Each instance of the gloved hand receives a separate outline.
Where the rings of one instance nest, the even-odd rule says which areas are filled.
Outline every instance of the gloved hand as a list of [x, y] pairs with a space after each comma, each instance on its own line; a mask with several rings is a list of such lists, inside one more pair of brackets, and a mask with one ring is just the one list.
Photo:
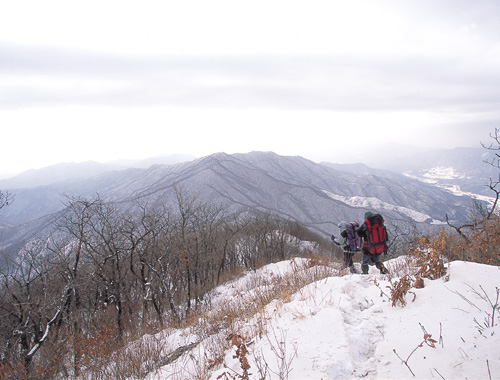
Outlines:
[[334, 241], [335, 239], [335, 237], [332, 233], [331, 238], [331, 240]]

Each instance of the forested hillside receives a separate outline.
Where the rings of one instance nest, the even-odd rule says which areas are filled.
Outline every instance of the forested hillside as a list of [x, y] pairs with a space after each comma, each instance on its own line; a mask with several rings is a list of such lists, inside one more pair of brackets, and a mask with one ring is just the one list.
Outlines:
[[[172, 202], [163, 202], [161, 197], [148, 197], [143, 187], [139, 187], [130, 199], [104, 199], [97, 195], [93, 197], [67, 197], [64, 209], [54, 217], [54, 221], [22, 244], [15, 256], [2, 254], [0, 264], [0, 378], [33, 379], [62, 378], [100, 379], [111, 377], [125, 379], [152, 376], [170, 365], [199, 345], [201, 340], [210, 338], [212, 355], [197, 363], [200, 376], [191, 373], [190, 378], [204, 378], [226, 366], [224, 354], [233, 344], [241, 349], [251, 342], [240, 337], [234, 327], [251, 324], [255, 337], [270, 333], [266, 315], [268, 304], [276, 310], [293, 299], [307, 299], [306, 286], [319, 287], [322, 280], [348, 275], [339, 264], [328, 236], [315, 232], [298, 222], [260, 208], [246, 208], [237, 212], [217, 203], [205, 202], [199, 194], [171, 184], [162, 175], [149, 190], [151, 194], [165, 194], [168, 187], [173, 191]], [[355, 283], [364, 287], [379, 287], [381, 296], [391, 301], [393, 306], [406, 305], [411, 294], [428, 280], [435, 280], [445, 276], [450, 262], [457, 261], [475, 262], [494, 267], [500, 266], [500, 222], [497, 205], [500, 196], [499, 181], [491, 180], [489, 187], [493, 194], [493, 201], [488, 207], [478, 202], [471, 208], [468, 220], [460, 222], [443, 215], [447, 221], [446, 228], [427, 233], [401, 228], [390, 229], [389, 274], [373, 276], [373, 271]], [[214, 310], [215, 300], [214, 289], [234, 284], [231, 280], [277, 262], [288, 262], [293, 268], [292, 276], [263, 278], [251, 293], [252, 301], [244, 301], [239, 292], [226, 294], [239, 300], [236, 304], [220, 298]], [[143, 345], [149, 334], [161, 335], [186, 329], [200, 338], [181, 347], [167, 347], [163, 339], [155, 340], [156, 348]], [[184, 175], [203, 167], [202, 175], [228, 169], [240, 159], [224, 155], [201, 160], [203, 166], [187, 164], [189, 171], [176, 167]], [[273, 159], [265, 164], [267, 177], [278, 182], [283, 179], [283, 163], [272, 154]], [[477, 321], [480, 332], [496, 325], [498, 317], [498, 286], [495, 300], [487, 297], [492, 307], [485, 324]], [[245, 372], [246, 354], [238, 353], [243, 372], [225, 372], [225, 377], [249, 379]], [[0, 196], [0, 212], [9, 208], [15, 195], [1, 191]], [[341, 196], [322, 191], [321, 199], [330, 199], [347, 204]], [[338, 371], [348, 377], [355, 369], [333, 366], [332, 379]], [[375, 370], [372, 363], [359, 373], [356, 377], [364, 377]], [[279, 358], [280, 337], [275, 335], [275, 353]], [[305, 187], [303, 179], [295, 177], [297, 188]], [[294, 167], [308, 163], [300, 159], [292, 160]], [[207, 164], [215, 160], [220, 164], [215, 171]], [[394, 188], [376, 190], [381, 194], [390, 191], [395, 198]], [[255, 171], [246, 157], [247, 174]], [[126, 187], [142, 186], [130, 181], [121, 185]], [[287, 378], [287, 367], [282, 367], [281, 378]], [[405, 258], [405, 268], [401, 271], [399, 258]], [[490, 163], [500, 170], [498, 158]], [[326, 179], [315, 178], [316, 182], [326, 185]], [[297, 311], [293, 318], [307, 318]], [[401, 359], [411, 372], [408, 360]], [[230, 339], [221, 341], [221, 333]], [[368, 345], [367, 350], [374, 353], [374, 348]], [[349, 292], [347, 284], [342, 291]]]
[[[317, 250], [322, 238], [297, 224], [266, 214], [227, 215], [222, 208], [201, 203], [185, 192], [177, 191], [177, 208], [173, 210], [160, 205], [137, 203], [134, 208], [122, 208], [97, 198], [90, 200], [72, 199], [55, 229], [47, 236], [38, 236], [23, 247], [15, 260], [3, 260], [0, 275], [2, 292], [0, 306], [5, 317], [0, 322], [2, 359], [31, 374], [42, 371], [46, 376], [69, 371], [77, 376], [93, 355], [86, 351], [86, 346], [106, 332], [119, 346], [142, 334], [183, 323], [204, 303], [206, 293], [228, 278], [242, 271], [255, 269], [267, 263], [308, 255]], [[68, 352], [73, 364], [68, 368]]]

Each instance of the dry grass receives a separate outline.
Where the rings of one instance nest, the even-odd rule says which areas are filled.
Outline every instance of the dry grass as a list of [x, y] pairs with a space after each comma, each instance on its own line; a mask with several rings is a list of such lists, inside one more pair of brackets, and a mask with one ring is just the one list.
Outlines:
[[[170, 377], [175, 380], [183, 378], [189, 373], [189, 379], [204, 379], [209, 377], [209, 372], [222, 365], [225, 353], [234, 345], [234, 341], [226, 337], [245, 337], [244, 341], [259, 337], [267, 336], [270, 318], [265, 308], [273, 302], [278, 309], [283, 304], [290, 302], [297, 293], [300, 298], [309, 296], [301, 293], [306, 286], [316, 281], [339, 274], [332, 266], [317, 255], [307, 260], [299, 259], [290, 261], [289, 270], [282, 274], [274, 274], [270, 276], [256, 276], [223, 302], [215, 302], [216, 295], [209, 295], [208, 302], [190, 315], [181, 326], [186, 335], [196, 342], [189, 350], [181, 351], [179, 347], [171, 347], [168, 343], [168, 327], [163, 334], [145, 336], [129, 344], [122, 350], [112, 346], [112, 332], [101, 331], [94, 337], [81, 341], [83, 355], [81, 379], [97, 380], [109, 378], [122, 379], [142, 379], [149, 373], [154, 373], [163, 366], [170, 364]], [[186, 361], [191, 364], [183, 369], [175, 367]], [[198, 349], [194, 349], [199, 342], [203, 342]], [[177, 355], [177, 362], [171, 359]]]

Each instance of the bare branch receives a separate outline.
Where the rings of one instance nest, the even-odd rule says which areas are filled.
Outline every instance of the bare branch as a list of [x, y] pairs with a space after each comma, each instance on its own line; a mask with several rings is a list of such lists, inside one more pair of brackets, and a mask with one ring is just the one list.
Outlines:
[[[493, 191], [495, 195], [493, 203], [487, 212], [481, 215], [481, 219], [477, 220], [472, 223], [468, 223], [458, 226], [452, 225], [447, 214], [446, 219], [447, 225], [454, 229], [468, 244], [470, 240], [464, 232], [463, 229], [471, 229], [480, 228], [484, 224], [491, 219], [494, 214], [500, 198], [500, 173], [497, 181], [490, 178], [489, 188]], [[494, 157], [489, 160], [484, 160], [484, 162], [496, 168], [500, 169], [500, 129], [496, 128], [494, 132], [490, 133], [490, 137], [495, 141], [489, 144], [490, 145], [481, 142], [481, 145], [487, 150], [495, 152]]]
[[1, 189], [0, 191], [0, 209], [11, 204], [14, 200], [14, 195], [8, 192], [3, 192]]
[[454, 229], [467, 243], [471, 243], [469, 239], [462, 230], [465, 228], [473, 228], [474, 226], [474, 224], [463, 224], [459, 226], [454, 226], [456, 225], [451, 224], [448, 214], [445, 215], [447, 225]]

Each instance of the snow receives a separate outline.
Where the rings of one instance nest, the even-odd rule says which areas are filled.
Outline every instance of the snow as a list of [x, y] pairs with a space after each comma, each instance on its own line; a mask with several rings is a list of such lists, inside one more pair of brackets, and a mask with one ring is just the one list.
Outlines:
[[456, 173], [454, 168], [450, 167], [435, 167], [421, 173], [421, 176], [413, 174], [410, 172], [405, 172], [402, 174], [408, 177], [419, 180], [423, 182], [431, 184], [435, 184], [442, 180], [470, 179], [472, 177], [469, 177], [464, 174]]
[[393, 211], [398, 212], [411, 218], [417, 222], [424, 222], [432, 218], [428, 215], [412, 209], [401, 206], [394, 205], [383, 201], [375, 197], [366, 197], [356, 196], [348, 197], [340, 195], [335, 194], [325, 190], [322, 191], [331, 198], [342, 202], [350, 206], [356, 207], [360, 207], [368, 209], [385, 210]]
[[456, 171], [457, 170], [452, 167], [437, 167], [430, 169], [426, 174], [425, 172], [424, 177], [431, 179], [469, 179], [472, 177], [465, 176], [467, 175], [461, 173], [457, 173]]
[[[490, 379], [500, 379], [500, 310], [495, 310], [493, 327], [485, 327], [486, 322], [490, 326], [495, 302], [500, 284], [500, 267], [457, 261], [447, 264], [447, 276], [434, 280], [425, 279], [425, 288], [411, 290], [406, 296], [407, 306], [392, 306], [389, 286], [407, 271], [409, 261], [403, 257], [385, 262], [391, 275], [382, 275], [372, 266], [368, 275], [340, 273], [312, 283], [302, 288], [285, 301], [276, 300], [267, 305], [259, 319], [249, 318], [235, 333], [245, 334], [249, 331], [256, 331], [259, 323], [266, 323], [265, 331], [248, 338], [249, 379], [261, 379], [259, 372], [267, 367], [267, 378], [276, 379], [283, 378], [300, 380], [304, 379]], [[270, 279], [296, 272], [302, 263], [296, 260], [269, 265], [218, 288], [212, 295], [212, 304], [227, 303], [258, 289]], [[175, 376], [172, 368], [167, 366], [149, 376], [149, 380], [158, 379], [194, 378], [195, 363], [210, 352], [208, 344], [202, 341], [193, 351], [183, 357], [175, 368]], [[225, 368], [220, 367], [205, 378], [215, 380], [225, 373], [243, 373], [233, 347], [224, 354]], [[177, 344], [187, 344], [201, 339], [186, 330], [176, 330], [164, 335], [166, 339]]]
[[457, 196], [464, 196], [486, 202], [492, 205], [495, 199], [490, 196], [486, 196], [469, 192], [463, 191], [458, 184], [441, 183], [446, 180], [468, 179], [472, 178], [460, 173], [456, 173], [454, 168], [448, 167], [435, 167], [426, 172], [421, 176], [415, 175], [410, 172], [402, 173], [407, 177], [418, 180], [422, 182], [434, 185], [443, 190]]

